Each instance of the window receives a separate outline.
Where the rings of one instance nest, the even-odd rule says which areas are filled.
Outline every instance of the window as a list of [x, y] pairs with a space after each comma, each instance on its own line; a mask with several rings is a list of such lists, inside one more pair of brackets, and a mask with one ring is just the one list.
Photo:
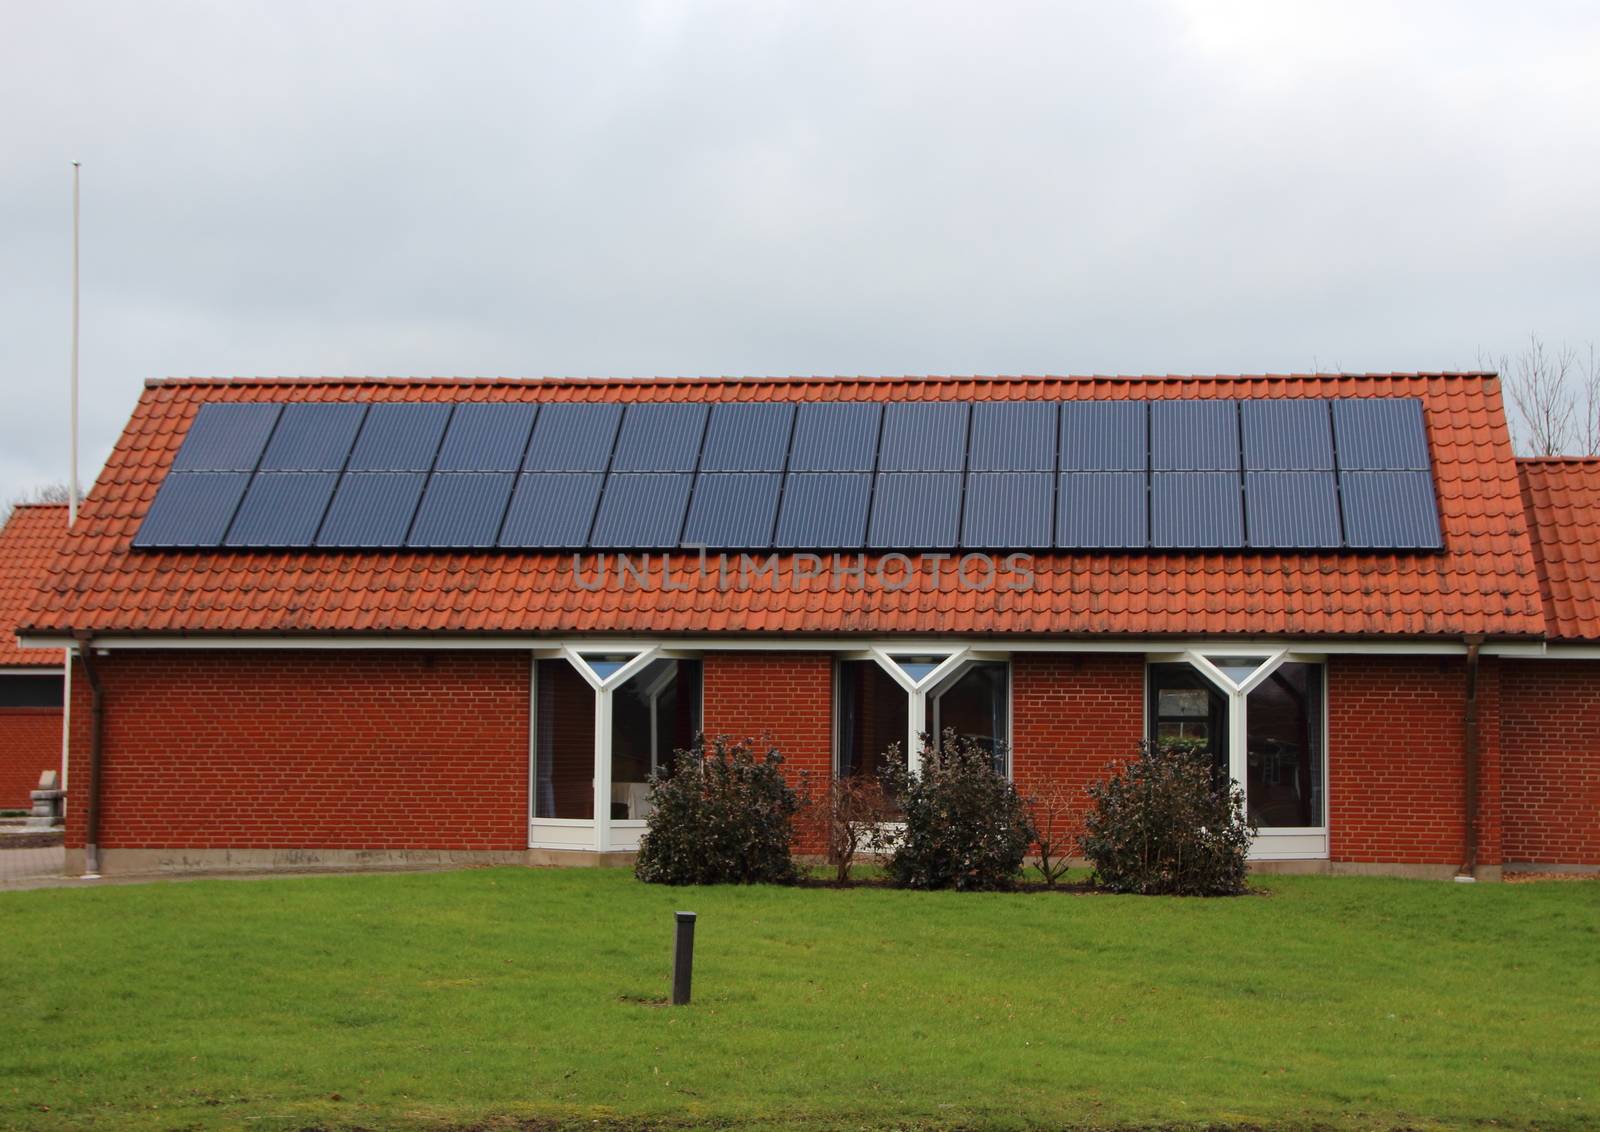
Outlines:
[[621, 820], [643, 820], [648, 814], [649, 777], [658, 770], [670, 775], [677, 751], [690, 749], [700, 728], [701, 686], [701, 661], [663, 659], [653, 661], [615, 690], [612, 699], [611, 770], [611, 818]]
[[1322, 738], [1322, 680], [1321, 665], [1285, 662], [1247, 695], [1247, 763], [1246, 786], [1249, 816], [1262, 827], [1314, 827], [1323, 825]]
[[909, 726], [908, 695], [882, 667], [872, 660], [862, 661], [843, 661], [838, 664], [836, 707], [836, 727], [837, 773], [841, 778], [860, 775], [876, 778], [885, 767], [888, 748], [897, 743], [901, 749], [901, 765], [904, 765]]
[[1007, 774], [1009, 697], [1009, 666], [1003, 662], [977, 662], [966, 667], [957, 678], [930, 696], [929, 735], [942, 736], [946, 728], [973, 738], [992, 753], [997, 773]]
[[581, 675], [563, 658], [536, 661], [535, 818], [589, 820], [593, 818], [595, 755], [594, 737], [595, 693]]
[[61, 674], [40, 675], [20, 674], [16, 675], [0, 675], [0, 708], [62, 708], [64, 683]]
[[1195, 742], [1210, 755], [1219, 778], [1226, 778], [1229, 772], [1227, 728], [1228, 698], [1187, 663], [1151, 665], [1149, 679], [1150, 735], [1157, 740], [1185, 740]]

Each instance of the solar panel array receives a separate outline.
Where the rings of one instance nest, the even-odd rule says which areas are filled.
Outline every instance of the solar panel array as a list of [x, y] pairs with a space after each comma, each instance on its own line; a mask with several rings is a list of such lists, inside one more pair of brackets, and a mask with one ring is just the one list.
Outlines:
[[1415, 398], [1081, 402], [366, 404], [209, 404], [202, 406], [133, 542], [141, 548], [324, 549], [592, 549], [991, 550], [1438, 549], [1442, 543], [1421, 406]]

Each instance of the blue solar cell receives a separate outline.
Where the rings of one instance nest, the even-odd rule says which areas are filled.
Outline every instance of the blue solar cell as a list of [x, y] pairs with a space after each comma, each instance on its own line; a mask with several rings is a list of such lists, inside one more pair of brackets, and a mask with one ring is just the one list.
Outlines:
[[686, 473], [615, 473], [607, 477], [590, 541], [591, 548], [676, 548], [679, 544], [694, 475]]
[[[976, 472], [1049, 472], [1055, 470], [1058, 406], [1053, 403], [1027, 402], [979, 402], [972, 411], [969, 470]], [[1144, 467], [1141, 455], [1139, 467]]]
[[347, 465], [348, 471], [429, 471], [433, 466], [452, 406], [437, 404], [376, 404], [370, 406]]
[[1425, 427], [1420, 400], [1412, 398], [1364, 398], [1333, 401], [1333, 421], [1339, 468], [1349, 470], [1429, 470], [1430, 466]]
[[423, 548], [482, 548], [495, 546], [516, 476], [508, 472], [450, 472], [433, 474], [430, 478], [407, 541], [408, 546]]
[[1435, 493], [1430, 473], [1421, 471], [1345, 471], [1339, 473], [1346, 545], [1353, 548], [1409, 549], [1439, 549], [1442, 545]]
[[776, 547], [792, 549], [850, 549], [863, 547], [872, 491], [872, 476], [867, 473], [792, 473], [786, 477], [774, 541]]
[[248, 472], [175, 472], [166, 476], [133, 541], [134, 547], [147, 548], [182, 547], [214, 547], [220, 544], [251, 478]]
[[1154, 472], [1151, 477], [1151, 545], [1160, 548], [1229, 548], [1242, 546], [1244, 542], [1242, 502], [1238, 472], [1191, 471], [1187, 472]]
[[1157, 401], [1150, 405], [1151, 468], [1157, 471], [1227, 471], [1241, 468], [1238, 403], [1231, 400], [1197, 400], [1193, 401]]
[[1057, 488], [1057, 512], [1055, 546], [1064, 549], [1119, 549], [1144, 547], [1148, 543], [1146, 472], [1067, 472], [1059, 476]]
[[1069, 402], [1060, 405], [1060, 470], [1065, 471], [1144, 471], [1147, 467], [1148, 408], [1144, 402]]
[[885, 408], [877, 465], [879, 472], [959, 472], [965, 469], [969, 404], [957, 402], [892, 403]]
[[1050, 473], [975, 473], [967, 475], [964, 497], [964, 510], [961, 546], [974, 549], [1043, 548], [1052, 544], [1052, 516], [1054, 500], [1054, 476]]
[[700, 468], [702, 472], [761, 471], [783, 471], [787, 457], [795, 409], [791, 404], [767, 403], [726, 403], [712, 407]]
[[232, 547], [307, 547], [314, 543], [339, 477], [333, 472], [264, 472], [255, 476], [229, 529], [224, 545]]
[[201, 406], [172, 465], [172, 471], [254, 471], [280, 413], [280, 406], [271, 404], [212, 403]]
[[770, 546], [774, 529], [783, 477], [776, 473], [702, 473], [696, 483], [683, 536], [684, 545], [701, 545], [711, 548], [752, 548]]
[[605, 476], [598, 473], [525, 473], [519, 476], [498, 543], [506, 548], [582, 549], [586, 547]]
[[331, 403], [327, 404], [291, 404], [284, 407], [260, 465], [262, 471], [342, 471], [368, 406], [359, 404]]
[[831, 472], [872, 471], [876, 460], [881, 407], [878, 403], [823, 403], [802, 405], [799, 409], [788, 467], [791, 472]]
[[521, 465], [538, 406], [527, 404], [463, 404], [456, 407], [444, 439], [435, 468], [442, 472], [474, 471], [489, 472], [515, 472]]
[[1249, 546], [1260, 548], [1337, 548], [1342, 545], [1338, 497], [1334, 473], [1330, 471], [1268, 471], [1245, 473], [1245, 505]]
[[611, 403], [549, 403], [542, 406], [534, 426], [524, 466], [526, 471], [604, 471], [608, 467], [623, 406]]
[[318, 547], [357, 548], [393, 548], [403, 546], [428, 476], [422, 473], [364, 472], [349, 473], [342, 477], [317, 539]]
[[709, 407], [703, 404], [673, 403], [669, 404], [631, 404], [626, 409], [611, 466], [613, 472], [693, 472], [697, 466]]
[[1331, 430], [1328, 401], [1320, 399], [1242, 401], [1241, 414], [1245, 470], [1252, 471], [1328, 470], [1334, 469]]
[[951, 548], [958, 545], [961, 519], [962, 474], [953, 472], [926, 472], [922, 473], [880, 473], [876, 478], [867, 545], [873, 548]]

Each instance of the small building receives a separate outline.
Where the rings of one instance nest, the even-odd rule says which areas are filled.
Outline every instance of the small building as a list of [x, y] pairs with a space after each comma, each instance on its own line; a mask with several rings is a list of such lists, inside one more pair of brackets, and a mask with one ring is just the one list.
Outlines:
[[44, 574], [60, 548], [67, 529], [67, 507], [63, 504], [18, 504], [0, 528], [0, 810], [19, 810], [31, 807], [30, 793], [39, 786], [42, 772], [60, 770], [62, 764], [64, 651], [59, 648], [19, 648], [14, 632], [36, 594]]
[[174, 380], [150, 382], [25, 621], [26, 645], [73, 651], [68, 862], [102, 871], [615, 860], [637, 847], [648, 814], [648, 784], [698, 732], [772, 736], [796, 775], [865, 774], [946, 727], [981, 738], [1024, 792], [1084, 785], [1148, 737], [1192, 737], [1244, 788], [1261, 868], [1494, 878], [1506, 867], [1600, 868], [1599, 466], [1589, 461], [1516, 461], [1495, 375], [1442, 373], [1302, 376], [492, 380]]

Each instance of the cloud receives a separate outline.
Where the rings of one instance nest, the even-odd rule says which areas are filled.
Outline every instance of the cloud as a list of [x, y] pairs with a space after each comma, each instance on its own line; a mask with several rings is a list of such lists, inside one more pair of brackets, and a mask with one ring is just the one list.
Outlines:
[[1546, 5], [1531, 14], [1492, 4], [652, 4], [620, 5], [446, 3], [37, 5], [14, 8], [0, 52], [0, 147], [0, 376], [0, 495], [64, 476], [69, 161], [84, 161], [84, 438], [86, 475], [105, 457], [146, 376], [203, 373], [659, 373], [1179, 371], [1460, 366], [1537, 328], [1553, 339], [1600, 337], [1597, 306], [1600, 20], [1587, 5]]

